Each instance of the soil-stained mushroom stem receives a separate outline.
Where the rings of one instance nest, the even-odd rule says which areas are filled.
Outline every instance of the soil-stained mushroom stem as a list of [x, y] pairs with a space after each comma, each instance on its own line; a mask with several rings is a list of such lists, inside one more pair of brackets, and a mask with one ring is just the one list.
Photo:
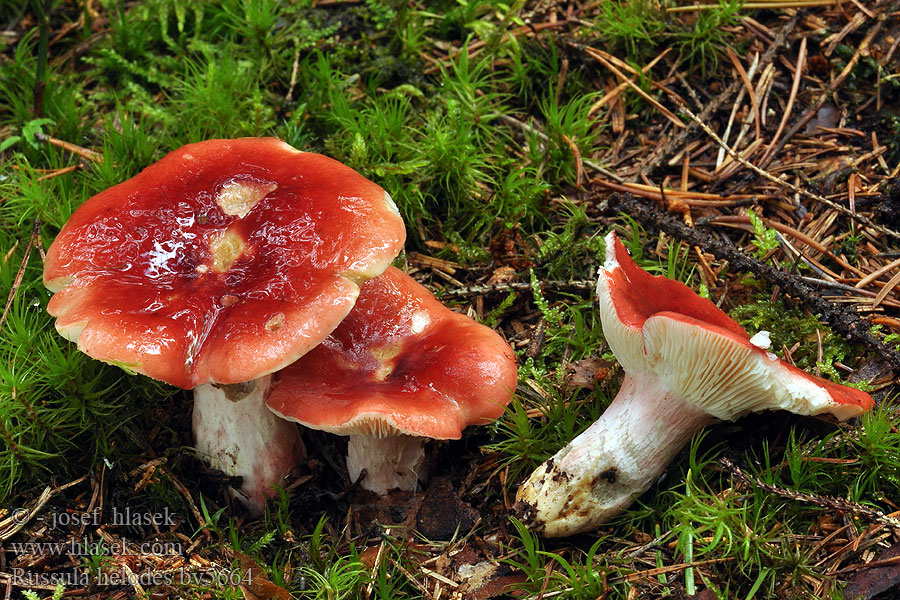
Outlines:
[[[234, 140], [213, 140], [187, 145], [171, 153], [136, 176], [89, 199], [71, 217], [47, 252], [43, 282], [54, 294], [47, 307], [59, 332], [90, 356], [187, 389], [196, 388], [201, 407], [196, 430], [198, 447], [230, 475], [244, 476], [245, 493], [240, 495], [257, 511], [285, 471], [276, 476], [273, 469], [252, 470], [272, 459], [281, 469], [302, 445], [295, 426], [279, 425], [266, 413], [261, 396], [269, 386], [259, 379], [292, 363], [327, 337], [353, 307], [362, 282], [381, 273], [402, 248], [406, 232], [396, 207], [383, 189], [342, 164], [321, 155], [299, 151], [274, 138], [247, 138]], [[219, 386], [247, 383], [253, 400], [231, 401]], [[285, 450], [275, 451], [274, 444], [287, 443]], [[237, 437], [222, 441], [225, 432]], [[228, 452], [228, 461], [216, 457]]]
[[537, 469], [519, 491], [519, 514], [531, 527], [550, 537], [573, 534], [608, 520], [629, 506], [636, 496], [648, 489], [673, 458], [695, 433], [714, 420], [707, 414], [680, 399], [651, 375], [634, 376], [625, 374], [619, 393], [600, 418], [579, 436]]
[[744, 330], [709, 301], [698, 296], [682, 283], [651, 275], [637, 266], [612, 232], [606, 238], [606, 262], [601, 269], [597, 289], [602, 326], [607, 341], [626, 373], [618, 394], [601, 418], [536, 470], [518, 490], [517, 514], [531, 527], [549, 537], [570, 535], [589, 530], [617, 515], [657, 479], [671, 459], [697, 431], [715, 419], [732, 420], [750, 412], [781, 409], [804, 415], [830, 413], [843, 420], [872, 408], [872, 398], [864, 392], [812, 376], [784, 362], [753, 343]]
[[272, 495], [272, 485], [284, 485], [283, 479], [306, 453], [296, 425], [277, 416], [265, 407], [265, 398], [270, 387], [271, 375], [250, 382], [226, 385], [203, 384], [194, 388], [193, 427], [196, 449], [212, 468], [242, 477], [242, 485], [235, 489], [235, 495], [256, 515], [263, 511], [266, 498]]
[[275, 375], [277, 384], [266, 402], [275, 413], [312, 428], [349, 436], [348, 472], [354, 480], [366, 471], [361, 486], [382, 495], [393, 488], [415, 490], [423, 455], [423, 444], [429, 439], [458, 439], [466, 425], [488, 422], [498, 417], [512, 398], [516, 382], [515, 358], [509, 345], [492, 330], [443, 306], [430, 292], [401, 271], [392, 267], [364, 285], [354, 309], [329, 338], [301, 359]]

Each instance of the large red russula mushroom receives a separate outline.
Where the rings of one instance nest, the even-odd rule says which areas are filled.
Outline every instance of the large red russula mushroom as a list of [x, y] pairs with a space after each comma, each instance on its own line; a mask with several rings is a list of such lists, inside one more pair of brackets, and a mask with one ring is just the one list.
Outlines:
[[427, 439], [458, 439], [466, 426], [496, 420], [511, 399], [517, 380], [515, 357], [509, 345], [491, 329], [443, 306], [431, 293], [400, 270], [390, 267], [381, 275], [366, 283], [352, 312], [324, 342], [275, 376], [276, 383], [267, 400], [268, 407], [287, 420], [294, 420], [306, 426], [349, 437], [347, 467], [354, 482], [365, 471], [362, 487], [383, 495], [392, 488], [415, 489]]
[[529, 526], [549, 537], [564, 536], [586, 531], [612, 518], [632, 503], [634, 497], [648, 489], [693, 434], [714, 420], [733, 420], [749, 412], [784, 409], [802, 415], [829, 413], [842, 420], [859, 415], [873, 406], [873, 399], [864, 392], [809, 375], [754, 344], [744, 330], [726, 314], [681, 283], [647, 273], [635, 264], [613, 232], [606, 237], [606, 261], [600, 272], [597, 288], [602, 326], [606, 340], [626, 373], [619, 392], [600, 419], [537, 469], [517, 492], [517, 512]]
[[48, 305], [59, 332], [91, 356], [195, 392], [194, 431], [199, 451], [209, 456], [214, 467], [243, 477], [242, 497], [252, 510], [260, 510], [272, 484], [289, 472], [302, 446], [296, 426], [272, 415], [262, 404], [271, 373], [291, 363], [326, 338], [352, 308], [362, 282], [381, 273], [402, 248], [406, 231], [395, 205], [383, 189], [342, 164], [318, 154], [301, 152], [274, 138], [247, 138], [193, 143], [172, 152], [136, 176], [89, 199], [72, 216], [48, 250], [44, 271], [44, 284], [55, 293]]

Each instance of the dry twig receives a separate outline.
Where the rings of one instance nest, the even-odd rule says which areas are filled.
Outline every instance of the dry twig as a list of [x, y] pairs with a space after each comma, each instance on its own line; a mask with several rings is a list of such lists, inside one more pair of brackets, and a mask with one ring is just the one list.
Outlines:
[[900, 529], [900, 519], [891, 517], [876, 509], [854, 502], [835, 497], [815, 495], [799, 492], [764, 482], [757, 477], [747, 474], [727, 458], [721, 457], [718, 462], [736, 478], [746, 484], [751, 484], [766, 491], [791, 500], [813, 504], [818, 506], [856, 515], [895, 529]]

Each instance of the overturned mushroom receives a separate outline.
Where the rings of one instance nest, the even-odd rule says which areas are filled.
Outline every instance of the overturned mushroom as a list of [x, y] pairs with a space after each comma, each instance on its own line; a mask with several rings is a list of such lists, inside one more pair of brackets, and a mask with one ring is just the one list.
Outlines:
[[457, 439], [467, 425], [488, 422], [499, 416], [511, 399], [516, 383], [516, 362], [510, 346], [495, 332], [465, 316], [447, 309], [421, 285], [396, 268], [388, 268], [382, 275], [366, 283], [352, 312], [322, 344], [276, 375], [276, 384], [267, 400], [269, 407], [282, 417], [319, 430], [349, 436], [347, 467], [352, 481], [366, 471], [362, 486], [381, 495], [394, 488], [414, 490], [424, 456], [423, 445], [428, 438]]
[[193, 143], [172, 152], [136, 176], [89, 199], [72, 216], [48, 250], [44, 273], [44, 284], [55, 293], [47, 306], [59, 332], [90, 356], [195, 392], [194, 430], [198, 449], [209, 456], [214, 467], [243, 478], [240, 496], [255, 512], [260, 510], [272, 486], [288, 473], [302, 447], [296, 426], [279, 419], [264, 408], [263, 399], [269, 386], [267, 375], [293, 362], [328, 336], [352, 308], [362, 282], [381, 273], [400, 250], [406, 235], [400, 215], [386, 192], [351, 169], [324, 156], [299, 151], [274, 138], [247, 138]]
[[709, 301], [700, 297], [682, 283], [652, 275], [637, 267], [613, 232], [606, 237], [606, 263], [601, 267], [597, 290], [604, 336], [626, 373], [619, 392], [600, 419], [537, 469], [518, 490], [517, 514], [532, 528], [552, 538], [586, 531], [612, 518], [631, 504], [635, 496], [647, 490], [692, 435], [714, 420], [733, 420], [750, 412], [781, 409], [804, 415], [830, 413], [842, 420], [859, 415], [873, 406], [873, 399], [864, 392], [812, 376], [784, 362], [756, 345], [741, 327]]

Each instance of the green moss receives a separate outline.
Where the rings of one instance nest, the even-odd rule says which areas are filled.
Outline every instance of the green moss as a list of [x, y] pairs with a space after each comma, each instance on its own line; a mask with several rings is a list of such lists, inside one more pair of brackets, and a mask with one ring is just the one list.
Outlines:
[[[136, 3], [108, 0], [91, 4], [100, 20], [83, 3], [37, 2], [15, 8], [9, 26], [22, 36], [0, 51], [0, 298], [13, 297], [0, 337], [0, 502], [13, 502], [48, 484], [95, 472], [104, 481], [106, 498], [140, 507], [174, 506], [188, 520], [181, 532], [211, 537], [199, 550], [228, 549], [252, 554], [273, 581], [304, 598], [417, 598], [423, 593], [405, 573], [416, 574], [422, 546], [383, 531], [384, 558], [374, 570], [359, 559], [366, 540], [310, 517], [303, 490], [282, 491], [262, 521], [240, 520], [203, 487], [189, 449], [189, 401], [175, 389], [88, 358], [56, 333], [45, 307], [50, 296], [41, 283], [40, 248], [33, 247], [17, 289], [14, 284], [36, 221], [45, 249], [74, 210], [89, 197], [130, 177], [183, 143], [211, 137], [274, 135], [301, 149], [324, 152], [351, 165], [389, 190], [407, 221], [410, 251], [433, 239], [449, 243], [439, 256], [462, 263], [467, 281], [483, 282], [498, 265], [491, 240], [512, 236], [525, 263], [518, 281], [532, 281], [532, 290], [485, 298], [486, 322], [515, 337], [522, 385], [504, 417], [490, 428], [474, 428], [460, 444], [478, 444], [492, 467], [477, 473], [467, 501], [480, 502], [485, 519], [473, 539], [499, 531], [504, 565], [524, 575], [523, 595], [561, 597], [674, 595], [705, 586], [721, 597], [761, 598], [809, 590], [804, 578], [824, 576], [804, 537], [824, 512], [737, 484], [713, 462], [727, 447], [759, 477], [774, 484], [880, 505], [900, 494], [898, 419], [890, 401], [847, 432], [812, 421], [766, 416], [774, 431], [759, 432], [742, 423], [712, 426], [675, 460], [663, 478], [613, 525], [570, 544], [540, 541], [516, 522], [506, 523], [499, 496], [513, 497], [519, 479], [600, 416], [618, 388], [616, 367], [596, 389], [566, 385], [568, 365], [583, 359], [612, 358], [605, 346], [591, 290], [566, 294], [540, 282], [595, 279], [609, 221], [597, 222], [596, 203], [577, 182], [577, 158], [596, 159], [613, 137], [589, 111], [601, 91], [598, 67], [577, 49], [580, 42], [615, 50], [639, 66], [669, 46], [670, 72], [716, 72], [734, 30], [739, 2], [723, 1], [707, 12], [665, 13], [668, 4], [645, 0], [593, 4], [575, 21], [536, 32], [520, 28], [541, 23], [543, 3], [466, 0], [314, 3], [310, 0], [152, 0]], [[775, 351], [790, 347], [797, 366], [839, 380], [834, 361], [852, 364], [857, 351], [817, 321], [783, 301], [770, 304], [768, 290], [730, 313], [750, 330], [771, 330]], [[621, 237], [640, 266], [701, 289], [688, 247], [650, 234], [628, 217], [617, 219]], [[651, 566], [628, 555], [644, 534], [660, 538], [653, 550], [658, 567], [689, 560], [728, 559], [705, 567], [626, 582], [625, 574]], [[897, 74], [865, 57], [847, 81], [860, 91], [880, 87], [886, 107], [897, 92]], [[148, 446], [168, 459], [166, 472], [136, 493], [130, 471], [148, 459]], [[96, 164], [32, 138], [35, 130], [103, 153]], [[347, 500], [320, 468], [311, 483], [329, 488], [315, 509], [325, 511]], [[659, 117], [629, 89], [622, 93], [629, 118], [640, 124]], [[885, 112], [878, 139], [897, 157], [896, 116]], [[198, 502], [207, 527], [200, 528], [174, 479], [178, 474]], [[754, 222], [754, 239], [761, 255], [776, 247], [774, 233]], [[860, 233], [844, 237], [843, 252], [853, 259]], [[82, 164], [76, 171], [46, 180], [44, 171]], [[205, 590], [216, 598], [233, 598], [235, 590]], [[40, 40], [67, 28], [71, 31], [51, 44]], [[839, 45], [836, 53], [847, 61], [854, 47]], [[822, 360], [818, 360], [817, 330], [822, 331]], [[37, 107], [35, 85], [45, 84]], [[453, 549], [432, 545], [435, 556]]]
[[[844, 339], [836, 334], [814, 316], [805, 314], [795, 306], [791, 306], [783, 299], [773, 302], [766, 296], [756, 295], [746, 304], [732, 308], [729, 314], [752, 334], [761, 330], [769, 331], [772, 344], [772, 351], [783, 357], [784, 349], [791, 349], [790, 355], [794, 363], [802, 369], [812, 372], [818, 368], [823, 375], [837, 382], [842, 382], [842, 375], [834, 366], [835, 362], [843, 362], [855, 355], [854, 348]], [[819, 346], [818, 339], [821, 335], [821, 361], [818, 357]]]

